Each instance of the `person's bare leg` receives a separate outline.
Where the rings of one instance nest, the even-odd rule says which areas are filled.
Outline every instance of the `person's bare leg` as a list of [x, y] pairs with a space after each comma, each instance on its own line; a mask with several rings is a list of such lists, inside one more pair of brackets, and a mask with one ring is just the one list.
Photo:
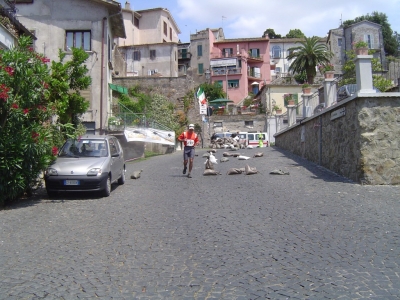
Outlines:
[[191, 173], [193, 166], [193, 161], [194, 159], [193, 158], [189, 158], [189, 168], [188, 177], [191, 177]]
[[184, 167], [183, 174], [186, 174], [187, 166], [188, 161], [186, 160], [184, 160], [183, 165], [184, 163]]

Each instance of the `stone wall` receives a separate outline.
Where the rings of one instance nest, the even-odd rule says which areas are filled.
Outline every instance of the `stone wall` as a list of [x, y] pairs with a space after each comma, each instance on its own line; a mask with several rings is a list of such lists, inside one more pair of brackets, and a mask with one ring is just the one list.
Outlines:
[[113, 84], [119, 85], [128, 88], [128, 89], [133, 87], [138, 86], [145, 90], [154, 92], [165, 96], [179, 109], [183, 109], [183, 104], [182, 99], [189, 91], [193, 90], [193, 105], [188, 114], [188, 119], [190, 123], [197, 123], [201, 124], [202, 122], [201, 118], [199, 114], [199, 109], [197, 101], [194, 96], [194, 90], [198, 85], [194, 83], [190, 75], [189, 76], [173, 77], [113, 77]]
[[[328, 108], [322, 112], [284, 130], [275, 135], [276, 146], [290, 151], [352, 180], [356, 182], [375, 185], [400, 185], [400, 93], [385, 93], [358, 97], [353, 97]], [[344, 108], [346, 114], [331, 121], [332, 116]]]

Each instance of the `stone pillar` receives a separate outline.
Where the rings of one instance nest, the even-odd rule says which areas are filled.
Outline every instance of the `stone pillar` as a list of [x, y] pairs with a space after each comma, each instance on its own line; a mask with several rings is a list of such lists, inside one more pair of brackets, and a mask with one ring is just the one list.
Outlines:
[[296, 110], [297, 106], [295, 105], [288, 105], [287, 108], [288, 121], [288, 125], [289, 127], [296, 124]]
[[280, 131], [280, 122], [281, 114], [277, 115], [279, 114], [275, 114], [275, 121], [276, 129], [276, 133]]
[[374, 88], [373, 90], [372, 70], [371, 59], [374, 57], [371, 55], [357, 55], [355, 59], [354, 58], [355, 64], [356, 75], [357, 87], [357, 92], [360, 93], [375, 93]]
[[325, 107], [330, 107], [336, 100], [336, 85], [334, 81], [336, 79], [332, 78], [325, 78], [324, 83], [324, 91]]
[[303, 118], [310, 117], [312, 115], [311, 110], [311, 105], [310, 107], [309, 103], [312, 93], [308, 93], [310, 94], [302, 94], [303, 102]]

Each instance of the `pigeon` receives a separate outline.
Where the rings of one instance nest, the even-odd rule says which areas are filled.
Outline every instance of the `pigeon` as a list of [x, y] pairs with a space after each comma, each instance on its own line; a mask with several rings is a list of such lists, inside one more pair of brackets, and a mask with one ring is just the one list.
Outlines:
[[250, 157], [242, 155], [238, 156], [238, 159], [241, 160], [246, 160], [250, 159]]
[[217, 164], [217, 160], [213, 154], [211, 152], [209, 158], [209, 159], [212, 164]]
[[140, 178], [141, 172], [144, 170], [139, 170], [141, 171], [134, 171], [131, 176], [131, 179], [136, 179]]

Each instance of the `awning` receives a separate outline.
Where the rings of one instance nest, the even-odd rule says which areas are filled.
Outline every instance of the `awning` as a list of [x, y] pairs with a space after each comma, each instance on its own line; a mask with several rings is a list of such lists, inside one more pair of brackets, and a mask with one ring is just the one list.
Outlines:
[[117, 85], [113, 84], [109, 84], [110, 89], [111, 89], [120, 93], [124, 94], [128, 94], [128, 89], [124, 87]]

